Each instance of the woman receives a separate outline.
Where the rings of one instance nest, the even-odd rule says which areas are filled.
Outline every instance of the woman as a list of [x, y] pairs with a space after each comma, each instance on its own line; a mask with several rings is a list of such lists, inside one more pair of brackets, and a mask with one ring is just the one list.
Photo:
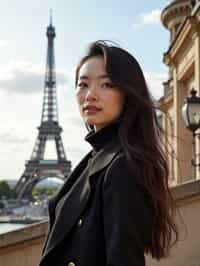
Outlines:
[[87, 54], [80, 62], [76, 70], [76, 95], [81, 115], [89, 132], [84, 139], [90, 143], [93, 149], [84, 157], [68, 178], [61, 189], [49, 202], [49, 230], [43, 250], [40, 266], [48, 265], [65, 266], [145, 266], [145, 254], [150, 254], [154, 258], [159, 259], [166, 256], [172, 244], [172, 236], [177, 241], [178, 234], [173, 216], [174, 202], [168, 186], [168, 178], [169, 172], [166, 158], [162, 144], [162, 138], [156, 114], [156, 108], [147, 88], [141, 68], [134, 57], [125, 50], [102, 41], [92, 43]]

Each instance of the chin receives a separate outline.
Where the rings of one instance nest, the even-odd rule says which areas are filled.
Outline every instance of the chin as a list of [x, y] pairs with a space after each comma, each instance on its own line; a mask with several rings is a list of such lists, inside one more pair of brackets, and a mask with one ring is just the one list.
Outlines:
[[91, 125], [92, 126], [93, 126], [104, 123], [104, 121], [100, 121], [96, 119], [85, 119], [85, 122]]
[[92, 126], [96, 126], [94, 125], [99, 124], [97, 123], [96, 122], [89, 119], [86, 119], [85, 122]]

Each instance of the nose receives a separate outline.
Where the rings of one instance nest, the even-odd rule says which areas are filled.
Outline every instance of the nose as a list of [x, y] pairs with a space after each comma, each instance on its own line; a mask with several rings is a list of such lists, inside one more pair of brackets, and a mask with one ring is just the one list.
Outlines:
[[91, 87], [90, 87], [87, 92], [86, 95], [85, 99], [88, 101], [97, 100], [98, 98], [98, 94], [97, 90], [95, 86]]

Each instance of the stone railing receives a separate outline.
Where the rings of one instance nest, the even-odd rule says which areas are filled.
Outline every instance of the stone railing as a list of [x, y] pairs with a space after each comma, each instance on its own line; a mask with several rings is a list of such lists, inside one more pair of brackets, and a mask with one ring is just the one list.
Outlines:
[[163, 83], [164, 89], [164, 96], [166, 97], [172, 94], [173, 94], [173, 80], [169, 80]]
[[[158, 261], [151, 259], [151, 257], [146, 257], [146, 266], [200, 266], [200, 254], [199, 250], [200, 244], [200, 232], [199, 228], [200, 218], [200, 180], [196, 180], [191, 182], [185, 183], [171, 188], [173, 194], [177, 201], [183, 221], [177, 216], [177, 221], [179, 225], [180, 236], [181, 240], [171, 251], [170, 257]], [[25, 227], [21, 229], [0, 235], [0, 266], [37, 266], [41, 255], [41, 252], [48, 226], [48, 221], [37, 223]], [[184, 225], [183, 220], [187, 228], [187, 234]]]
[[25, 227], [21, 229], [3, 234], [0, 235], [0, 266], [38, 266], [40, 255], [41, 257], [41, 252], [44, 241], [48, 226], [48, 221], [36, 223]]

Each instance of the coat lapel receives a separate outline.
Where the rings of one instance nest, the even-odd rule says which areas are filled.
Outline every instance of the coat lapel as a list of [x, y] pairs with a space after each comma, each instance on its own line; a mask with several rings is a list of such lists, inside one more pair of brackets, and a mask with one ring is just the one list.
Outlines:
[[[55, 201], [56, 203], [56, 215], [54, 220], [46, 243], [44, 252], [42, 258], [42, 260], [65, 238], [73, 226], [77, 221], [84, 209], [89, 198], [91, 189], [91, 184], [90, 186], [91, 179], [96, 177], [94, 174], [103, 169], [109, 164], [118, 153], [122, 149], [118, 142], [112, 141], [90, 159], [88, 158], [91, 156], [91, 152], [87, 154], [78, 166], [74, 170], [58, 194]], [[76, 175], [79, 171], [81, 167], [88, 160], [88, 165], [84, 169], [81, 174], [77, 177]], [[74, 183], [70, 182], [72, 179], [76, 179]]]

